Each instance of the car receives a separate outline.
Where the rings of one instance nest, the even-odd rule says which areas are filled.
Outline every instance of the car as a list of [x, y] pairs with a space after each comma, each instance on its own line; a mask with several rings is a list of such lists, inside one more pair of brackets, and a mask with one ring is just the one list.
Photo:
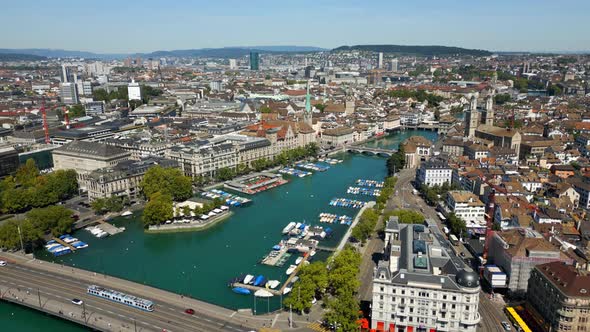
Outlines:
[[192, 315], [196, 312], [192, 309], [189, 308], [185, 309], [185, 311], [183, 311], [187, 314]]
[[460, 256], [465, 257], [465, 253], [464, 252], [460, 252]]
[[83, 303], [83, 301], [79, 299], [74, 298], [74, 299], [71, 300], [72, 303], [76, 305], [82, 305]]
[[3, 260], [0, 260], [0, 266], [6, 266], [7, 264], [7, 262]]
[[501, 324], [505, 331], [511, 331], [511, 327], [509, 323], [505, 321], [502, 321]]

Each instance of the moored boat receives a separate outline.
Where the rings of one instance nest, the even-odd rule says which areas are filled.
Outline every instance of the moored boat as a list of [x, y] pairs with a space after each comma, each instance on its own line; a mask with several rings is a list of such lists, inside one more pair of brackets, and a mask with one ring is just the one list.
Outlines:
[[264, 278], [262, 275], [258, 275], [260, 276], [257, 276], [253, 284], [255, 286], [260, 286], [261, 282], [265, 279]]
[[123, 212], [123, 213], [120, 215], [124, 217], [128, 216], [131, 216], [132, 214], [132, 212], [128, 210], [128, 211]]
[[294, 222], [290, 222], [282, 231], [283, 234], [288, 234], [296, 225], [296, 223]]
[[272, 297], [273, 295], [272, 293], [266, 290], [262, 289], [258, 290], [254, 293], [254, 296], [259, 297]]
[[241, 287], [236, 287], [231, 290], [234, 292], [240, 294], [246, 295], [251, 294], [251, 291], [249, 289]]
[[249, 274], [244, 277], [243, 282], [245, 284], [249, 284], [253, 281], [254, 277], [253, 275], [249, 275]]
[[293, 273], [297, 267], [297, 265], [290, 265], [288, 269], [286, 270], [286, 274], [289, 275]]
[[269, 280], [266, 285], [268, 287], [272, 289], [276, 288], [280, 283], [278, 280]]

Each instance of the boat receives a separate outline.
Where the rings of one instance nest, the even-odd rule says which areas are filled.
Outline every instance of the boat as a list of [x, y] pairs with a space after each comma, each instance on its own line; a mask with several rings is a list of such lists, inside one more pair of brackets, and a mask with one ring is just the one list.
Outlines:
[[296, 265], [298, 265], [302, 262], [303, 258], [302, 256], [301, 256], [297, 258], [295, 262]]
[[266, 285], [268, 287], [272, 289], [276, 288], [280, 283], [278, 280], [269, 280]]
[[297, 265], [290, 265], [288, 269], [286, 270], [286, 274], [289, 275], [293, 273], [297, 267]]
[[296, 225], [296, 223], [294, 222], [290, 222], [282, 231], [283, 234], [286, 234], [290, 232]]
[[90, 285], [87, 289], [88, 294], [103, 298], [126, 305], [145, 311], [149, 311], [150, 312], [154, 310], [154, 305], [152, 301], [130, 295], [117, 291], [109, 289], [94, 285]]
[[123, 212], [121, 215], [121, 216], [125, 217], [133, 215], [132, 214], [132, 212], [128, 210], [128, 211]]
[[241, 287], [236, 287], [232, 289], [232, 291], [238, 294], [241, 294], [246, 295], [251, 294], [251, 291], [249, 289]]
[[243, 282], [245, 284], [250, 284], [254, 278], [254, 276], [249, 274], [244, 277]]
[[257, 276], [253, 284], [255, 286], [260, 286], [262, 281], [264, 280], [264, 277], [262, 275], [258, 275], [260, 276]]
[[259, 297], [272, 297], [273, 295], [272, 293], [266, 290], [262, 289], [258, 290], [254, 293], [254, 296]]
[[283, 295], [287, 294], [293, 289], [290, 287], [285, 287], [283, 290]]

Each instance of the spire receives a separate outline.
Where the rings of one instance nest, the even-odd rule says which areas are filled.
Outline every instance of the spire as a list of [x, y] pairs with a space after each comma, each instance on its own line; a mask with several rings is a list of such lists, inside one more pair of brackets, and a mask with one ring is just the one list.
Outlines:
[[309, 88], [309, 80], [307, 83], [306, 104], [305, 105], [306, 114], [311, 112], [311, 98]]

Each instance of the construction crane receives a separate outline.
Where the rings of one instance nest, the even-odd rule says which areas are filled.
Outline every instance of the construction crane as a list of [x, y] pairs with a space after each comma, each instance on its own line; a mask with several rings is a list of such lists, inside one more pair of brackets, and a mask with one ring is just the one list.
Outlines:
[[69, 113], [69, 110], [65, 106], [63, 107], [64, 113], [64, 117], [66, 129], [70, 129]]
[[45, 101], [43, 98], [42, 103], [41, 111], [43, 122], [43, 126], [45, 138], [45, 142], [46, 144], [50, 144], [49, 131], [48, 125], [46, 112], [45, 105]]

